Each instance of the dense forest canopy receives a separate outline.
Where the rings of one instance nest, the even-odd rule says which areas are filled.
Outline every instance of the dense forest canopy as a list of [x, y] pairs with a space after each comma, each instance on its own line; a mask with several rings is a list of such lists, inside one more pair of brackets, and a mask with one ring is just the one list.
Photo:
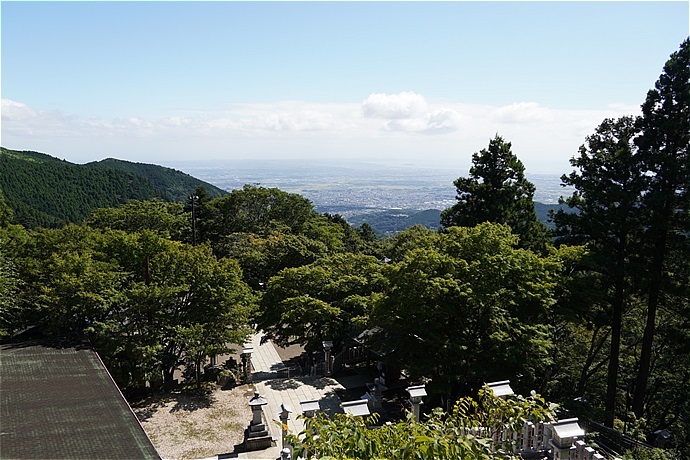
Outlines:
[[[6, 337], [33, 326], [45, 334], [88, 339], [98, 351], [124, 391], [171, 382], [174, 370], [183, 364], [195, 370], [197, 384], [204, 359], [245, 341], [255, 323], [280, 345], [297, 343], [316, 351], [323, 340], [332, 340], [336, 348], [348, 338], [366, 332], [367, 344], [414, 381], [427, 381], [430, 404], [450, 408], [453, 402], [477, 393], [485, 381], [509, 379], [520, 394], [535, 390], [575, 414], [599, 420], [638, 439], [653, 442], [655, 431], [667, 430], [678, 457], [690, 456], [690, 230], [690, 39], [671, 57], [638, 116], [603, 120], [570, 161], [574, 169], [561, 180], [575, 190], [554, 214], [554, 233], [539, 224], [531, 198], [533, 190], [508, 142], [498, 135], [476, 155], [470, 177], [457, 179], [458, 203], [443, 213], [443, 228], [436, 231], [418, 225], [381, 240], [367, 224], [355, 228], [339, 215], [318, 214], [308, 199], [276, 189], [249, 185], [221, 196], [213, 194], [203, 184], [171, 185], [184, 198], [170, 201], [157, 184], [131, 172], [132, 164], [106, 168], [80, 167], [39, 154], [2, 150], [0, 208], [0, 335]], [[402, 445], [427, 428], [410, 423], [360, 435], [375, 444], [381, 435]], [[85, 204], [62, 210], [60, 200], [74, 200], [53, 190], [58, 175], [76, 184], [64, 192], [81, 195]], [[459, 420], [439, 411], [434, 420], [451, 431]], [[340, 443], [339, 430], [362, 430], [335, 419], [330, 434]], [[481, 451], [481, 446], [449, 443], [448, 449], [471, 449]], [[80, 224], [62, 225], [72, 214], [84, 214]], [[38, 174], [38, 165], [47, 161], [56, 172]], [[304, 447], [313, 452], [324, 446], [310, 438]], [[117, 202], [98, 202], [106, 194]]]
[[1, 148], [0, 153], [0, 187], [8, 204], [14, 211], [16, 222], [29, 228], [62, 226], [68, 223], [81, 223], [94, 209], [118, 206], [132, 200], [147, 200], [155, 198], [171, 202], [184, 200], [191, 190], [203, 185], [210, 197], [220, 197], [226, 193], [222, 190], [179, 171], [159, 166], [142, 164], [110, 159], [84, 165], [73, 164], [42, 153], [17, 151]]

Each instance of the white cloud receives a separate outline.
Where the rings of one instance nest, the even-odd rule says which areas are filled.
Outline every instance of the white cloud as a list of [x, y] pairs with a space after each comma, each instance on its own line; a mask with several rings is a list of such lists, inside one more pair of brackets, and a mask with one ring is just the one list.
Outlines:
[[203, 126], [212, 132], [236, 132], [251, 136], [264, 136], [273, 133], [281, 134], [300, 133], [331, 133], [353, 128], [360, 117], [356, 104], [317, 104], [294, 101], [286, 101], [270, 104], [238, 104], [218, 114], [214, 117], [209, 114], [198, 120]]
[[1, 103], [2, 119], [10, 121], [17, 120], [24, 120], [33, 118], [38, 114], [35, 110], [22, 103], [2, 98]]
[[441, 109], [427, 115], [427, 127], [426, 132], [449, 132], [457, 130], [461, 127], [461, 116], [455, 110], [449, 109]]
[[495, 110], [491, 115], [495, 120], [504, 123], [539, 123], [548, 122], [552, 119], [553, 115], [551, 110], [541, 106], [535, 102], [522, 102], [520, 103], [514, 103], [510, 105], [501, 107]]
[[293, 112], [273, 113], [253, 119], [246, 119], [243, 121], [245, 128], [250, 128], [261, 130], [295, 132], [310, 131], [324, 131], [337, 129], [332, 114], [325, 112], [310, 110]]
[[397, 120], [391, 120], [384, 125], [384, 129], [391, 131], [396, 131], [413, 132], [427, 134], [443, 134], [457, 131], [461, 126], [461, 117], [455, 110], [449, 109], [441, 109], [427, 114], [422, 117], [416, 118]]
[[414, 92], [402, 92], [398, 94], [372, 93], [362, 102], [362, 114], [366, 117], [373, 118], [396, 119], [404, 119], [421, 116], [427, 111], [427, 104], [424, 97]]
[[630, 107], [611, 106], [600, 110], [553, 109], [531, 102], [500, 107], [449, 102], [426, 102], [423, 96], [413, 93], [401, 93], [397, 95], [371, 95], [362, 103], [328, 104], [291, 101], [233, 104], [219, 110], [172, 111], [158, 120], [135, 115], [119, 118], [69, 116], [59, 111], [47, 111], [8, 99], [2, 99], [2, 142], [4, 147], [41, 151], [73, 161], [93, 161], [110, 156], [146, 162], [189, 158], [191, 151], [198, 160], [218, 158], [228, 155], [238, 158], [260, 158], [283, 157], [306, 159], [338, 158], [438, 166], [468, 165], [472, 154], [486, 147], [490, 138], [498, 133], [513, 144], [513, 151], [523, 162], [529, 172], [565, 172], [571, 170], [568, 161], [604, 118], [631, 114]]

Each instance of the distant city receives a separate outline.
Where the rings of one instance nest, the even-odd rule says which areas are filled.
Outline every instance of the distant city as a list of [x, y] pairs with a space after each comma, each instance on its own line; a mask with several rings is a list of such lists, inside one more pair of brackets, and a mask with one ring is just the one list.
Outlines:
[[[166, 164], [228, 191], [240, 188], [247, 184], [278, 188], [287, 192], [299, 194], [310, 200], [319, 212], [337, 213], [346, 218], [362, 214], [399, 209], [413, 210], [444, 209], [455, 203], [455, 188], [452, 182], [459, 177], [468, 175], [467, 171], [400, 166], [394, 167], [378, 164], [321, 162], [290, 160], [262, 161], [249, 160], [229, 160], [225, 161], [179, 162]], [[568, 196], [572, 190], [560, 186], [560, 176], [555, 174], [526, 174], [528, 179], [536, 186], [535, 201], [546, 204], [557, 204], [559, 196]]]

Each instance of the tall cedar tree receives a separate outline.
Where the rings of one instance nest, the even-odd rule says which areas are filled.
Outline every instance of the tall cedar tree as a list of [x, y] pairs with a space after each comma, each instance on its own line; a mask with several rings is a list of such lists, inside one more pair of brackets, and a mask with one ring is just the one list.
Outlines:
[[195, 247], [197, 243], [206, 241], [206, 230], [208, 215], [207, 205], [210, 199], [206, 190], [203, 186], [198, 186], [195, 190], [192, 195], [188, 196], [184, 210], [190, 213], [190, 223], [189, 227], [190, 233], [189, 241]]
[[611, 289], [607, 299], [610, 308], [608, 314], [611, 326], [610, 355], [608, 370], [606, 400], [607, 426], [612, 427], [615, 413], [623, 313], [629, 290], [632, 258], [638, 249], [637, 245], [640, 229], [640, 199], [645, 180], [641, 172], [640, 157], [634, 144], [637, 131], [634, 117], [624, 117], [617, 120], [605, 119], [593, 135], [587, 137], [584, 145], [580, 147], [579, 156], [571, 159], [570, 164], [578, 170], [561, 177], [562, 184], [576, 188], [573, 195], [562, 202], [578, 212], [567, 212], [561, 209], [554, 217], [559, 241], [574, 244], [589, 243], [590, 253], [595, 266]]
[[690, 228], [688, 218], [690, 203], [688, 188], [690, 181], [690, 39], [686, 39], [681, 45], [679, 50], [671, 55], [653, 89], [648, 92], [639, 124], [642, 133], [637, 142], [650, 183], [649, 188], [643, 199], [646, 221], [648, 252], [647, 316], [632, 407], [637, 418], [644, 415], [645, 399], [651, 367], [657, 310], [664, 300], [664, 294], [669, 282], [668, 264], [674, 251], [687, 251]]
[[497, 134], [489, 143], [489, 148], [473, 154], [469, 178], [461, 177], [454, 181], [457, 192], [457, 203], [441, 213], [441, 224], [447, 228], [453, 226], [472, 227], [484, 222], [507, 223], [520, 238], [519, 246], [543, 252], [547, 239], [547, 229], [537, 218], [533, 201], [535, 186], [524, 178], [524, 164], [511, 152], [511, 144]]

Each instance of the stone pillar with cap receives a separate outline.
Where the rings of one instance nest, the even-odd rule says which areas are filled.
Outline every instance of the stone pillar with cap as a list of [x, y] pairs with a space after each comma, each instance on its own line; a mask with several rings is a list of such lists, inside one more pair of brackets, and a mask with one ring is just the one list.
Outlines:
[[412, 407], [412, 411], [416, 421], [419, 422], [420, 420], [420, 407], [423, 403], [422, 398], [427, 395], [425, 388], [425, 385], [409, 386], [407, 390], [410, 395], [410, 400]]
[[307, 418], [311, 418], [315, 416], [316, 411], [320, 410], [319, 400], [309, 400], [307, 401], [300, 401], [300, 404], [303, 415]]
[[281, 424], [281, 435], [282, 433], [281, 440], [282, 444], [281, 444], [283, 448], [290, 448], [286, 443], [286, 436], [288, 432], [288, 424], [289, 416], [292, 411], [290, 406], [283, 403], [278, 406], [279, 416]]
[[325, 357], [325, 375], [330, 376], [332, 371], [331, 366], [331, 351], [333, 346], [333, 342], [331, 341], [324, 341], [323, 340], [322, 345], [324, 349]]
[[551, 437], [549, 443], [553, 453], [553, 460], [570, 460], [574, 459], [577, 452], [577, 447], [574, 443], [586, 434], [579, 425], [577, 417], [558, 421], [550, 424]]
[[485, 384], [493, 391], [494, 396], [498, 397], [505, 400], [507, 396], [515, 394], [510, 386], [510, 380], [506, 380], [504, 381], [498, 381]]
[[355, 417], [367, 416], [370, 415], [368, 404], [366, 400], [353, 400], [355, 401], [342, 402], [341, 405], [345, 414], [354, 416]]

